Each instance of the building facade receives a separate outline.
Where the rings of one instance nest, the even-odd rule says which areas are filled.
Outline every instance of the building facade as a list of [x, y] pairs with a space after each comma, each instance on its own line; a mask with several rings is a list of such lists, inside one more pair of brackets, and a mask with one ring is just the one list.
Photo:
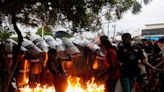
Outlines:
[[157, 41], [162, 38], [164, 38], [164, 23], [161, 23], [157, 24], [149, 24], [145, 25], [146, 27], [146, 28], [142, 30], [142, 35], [144, 39], [152, 40], [156, 40]]

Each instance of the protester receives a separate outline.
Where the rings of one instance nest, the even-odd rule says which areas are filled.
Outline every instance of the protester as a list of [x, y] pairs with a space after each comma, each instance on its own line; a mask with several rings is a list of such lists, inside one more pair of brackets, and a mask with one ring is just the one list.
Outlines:
[[119, 44], [117, 50], [117, 52], [118, 58], [121, 64], [121, 81], [123, 89], [123, 92], [131, 92], [131, 91], [133, 87], [137, 77], [140, 72], [140, 69], [138, 67], [139, 60], [143, 63], [154, 69], [157, 69], [151, 65], [151, 64], [147, 62], [145, 57], [144, 57], [142, 49], [139, 46], [135, 45], [134, 45], [130, 42], [132, 42], [131, 34], [129, 33], [124, 33], [122, 36], [122, 43]]
[[160, 58], [163, 59], [159, 62], [160, 63], [155, 66], [160, 69], [161, 69], [161, 71], [159, 75], [160, 88], [160, 92], [164, 92], [164, 39], [162, 38], [160, 39], [159, 40], [159, 46], [161, 50], [162, 57]]
[[114, 46], [113, 47], [107, 36], [106, 35], [102, 35], [100, 38], [101, 44], [104, 50], [105, 54], [105, 59], [104, 63], [106, 70], [105, 74], [109, 75], [108, 76], [107, 80], [106, 81], [106, 85], [105, 83], [106, 87], [106, 91], [104, 92], [114, 92], [115, 86], [117, 82], [120, 77], [120, 67], [119, 62], [117, 58], [116, 51], [116, 50]]

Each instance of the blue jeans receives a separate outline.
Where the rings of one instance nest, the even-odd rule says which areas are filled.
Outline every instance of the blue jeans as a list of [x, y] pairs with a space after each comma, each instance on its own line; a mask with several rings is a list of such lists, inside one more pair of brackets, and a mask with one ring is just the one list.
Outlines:
[[121, 83], [123, 88], [123, 92], [131, 92], [131, 90], [133, 87], [136, 80], [136, 78], [130, 79], [131, 78], [122, 77], [121, 79]]

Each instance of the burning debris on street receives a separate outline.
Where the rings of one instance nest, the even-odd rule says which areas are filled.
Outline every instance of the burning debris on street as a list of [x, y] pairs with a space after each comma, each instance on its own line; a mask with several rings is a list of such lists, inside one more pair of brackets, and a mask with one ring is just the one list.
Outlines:
[[[82, 45], [78, 45], [76, 40], [76, 43], [73, 43], [71, 39], [65, 38], [59, 39], [58, 37], [56, 40], [52, 37], [48, 35], [45, 35], [43, 40], [39, 35], [33, 35], [28, 38], [24, 38], [22, 44], [21, 51], [18, 58], [18, 63], [14, 77], [13, 86], [16, 91], [21, 92], [105, 92], [105, 88], [104, 81], [99, 81], [94, 78], [97, 72], [101, 71], [103, 70], [103, 66], [98, 66], [97, 64], [103, 62], [101, 61], [104, 59], [100, 60], [96, 57], [100, 57], [103, 58], [103, 56], [97, 56], [98, 54], [97, 50], [100, 49], [97, 45], [93, 43], [88, 41]], [[10, 43], [7, 47], [6, 52], [8, 53], [7, 55], [11, 54], [12, 56], [12, 50], [9, 50], [15, 45], [16, 47], [17, 43], [9, 40]], [[7, 60], [9, 60], [11, 66], [12, 64], [12, 57], [8, 57]], [[96, 61], [96, 65], [95, 63], [94, 61]], [[88, 45], [91, 44], [93, 45]], [[90, 55], [93, 54], [92, 56]]]

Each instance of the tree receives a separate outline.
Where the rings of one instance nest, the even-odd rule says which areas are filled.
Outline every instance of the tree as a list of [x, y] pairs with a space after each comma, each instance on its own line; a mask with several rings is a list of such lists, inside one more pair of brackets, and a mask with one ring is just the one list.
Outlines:
[[[42, 36], [42, 34], [46, 35], [50, 35], [53, 36], [53, 32], [51, 27], [46, 25], [46, 26], [39, 28], [38, 29], [36, 33], [37, 34], [41, 36]], [[43, 32], [44, 32], [44, 33], [43, 34]]]
[[[9, 71], [9, 76], [5, 77], [8, 79], [4, 88], [4, 91], [0, 91], [3, 92], [7, 92], [8, 86], [9, 85], [14, 72], [18, 62], [17, 58], [20, 50], [21, 43], [23, 38], [19, 29], [17, 26], [17, 23], [28, 26], [38, 26], [53, 25], [53, 26], [60, 25], [70, 26], [71, 30], [75, 32], [80, 29], [96, 31], [96, 30], [101, 29], [101, 16], [103, 16], [110, 21], [113, 17], [119, 19], [121, 18], [123, 13], [130, 9], [132, 9], [132, 13], [137, 13], [141, 8], [141, 4], [135, 0], [1, 0], [0, 3], [0, 21], [3, 23], [5, 21], [12, 23], [15, 30], [18, 36], [18, 46], [13, 50], [16, 50], [14, 54], [14, 58], [13, 59], [14, 63], [10, 70]], [[102, 13], [103, 9], [106, 9], [106, 13]], [[149, 0], [142, 0], [145, 2], [151, 1]]]
[[[24, 24], [28, 26], [36, 26], [55, 25], [67, 25], [68, 27], [68, 23], [70, 24], [73, 31], [77, 31], [78, 29], [93, 30], [97, 30], [101, 28], [101, 16], [103, 16], [110, 21], [114, 17], [118, 19], [120, 19], [121, 18], [123, 13], [132, 8], [132, 12], [135, 13], [139, 12], [141, 8], [141, 4], [135, 0], [20, 0], [6, 0], [2, 3], [1, 1], [1, 11], [6, 11], [1, 14], [7, 13], [8, 14], [12, 12], [16, 13], [17, 22]], [[150, 0], [143, 0], [146, 5]], [[103, 9], [107, 9], [105, 13], [102, 12]]]

